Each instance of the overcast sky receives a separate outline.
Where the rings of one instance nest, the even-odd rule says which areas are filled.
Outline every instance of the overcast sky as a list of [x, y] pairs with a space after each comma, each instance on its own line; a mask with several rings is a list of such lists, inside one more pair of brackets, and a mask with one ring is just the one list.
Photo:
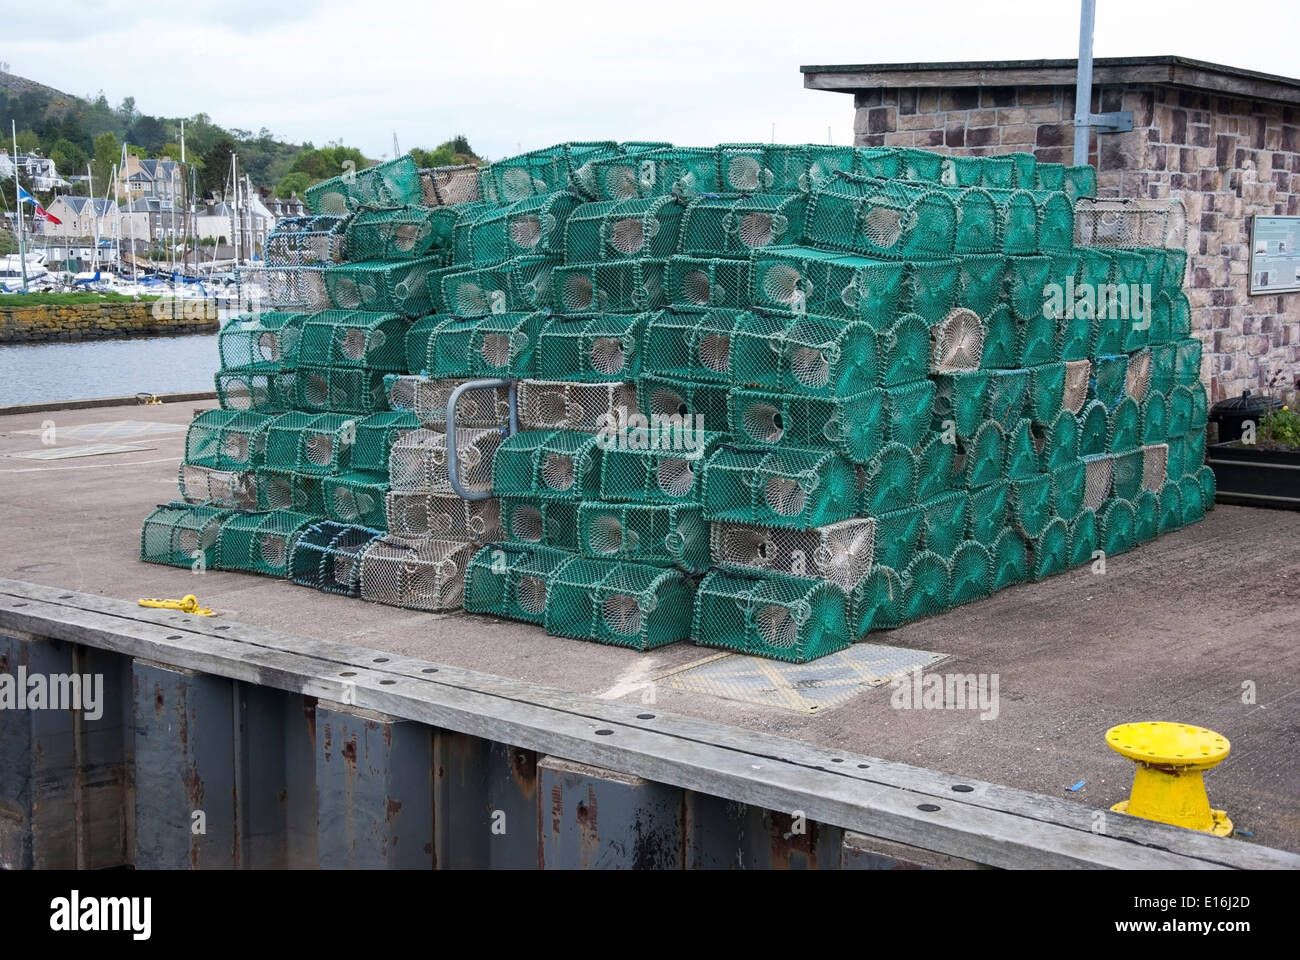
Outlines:
[[[403, 150], [465, 134], [479, 154], [496, 157], [565, 140], [666, 140], [684, 144], [770, 140], [808, 142], [850, 143], [853, 109], [849, 95], [803, 90], [799, 65], [944, 60], [1074, 57], [1078, 41], [1078, 3], [1073, 0], [853, 0], [711, 2], [667, 0], [456, 0], [452, 2], [229, 0], [203, 5], [68, 0], [54, 5], [7, 3], [0, 57], [12, 72], [75, 94], [103, 92], [114, 105], [130, 94], [142, 113], [182, 117], [205, 111], [222, 126], [269, 130], [288, 141], [342, 141], [375, 158], [391, 154], [393, 130]], [[1097, 0], [1096, 56], [1175, 54], [1292, 76], [1300, 76], [1300, 0], [1256, 0], [1229, 8], [1219, 0]]]

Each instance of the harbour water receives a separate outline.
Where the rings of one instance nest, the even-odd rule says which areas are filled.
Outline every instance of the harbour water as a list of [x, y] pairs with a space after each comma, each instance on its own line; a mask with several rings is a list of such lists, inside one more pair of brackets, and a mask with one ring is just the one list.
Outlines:
[[213, 376], [220, 366], [216, 333], [173, 337], [158, 337], [43, 344], [0, 346], [0, 406], [131, 395], [142, 392], [152, 393], [212, 391]]

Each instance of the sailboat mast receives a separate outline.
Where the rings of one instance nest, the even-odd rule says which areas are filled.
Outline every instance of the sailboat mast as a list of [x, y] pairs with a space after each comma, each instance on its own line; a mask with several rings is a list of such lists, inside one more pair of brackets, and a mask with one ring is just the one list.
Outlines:
[[16, 204], [15, 205], [16, 213], [19, 223], [19, 251], [21, 264], [22, 288], [26, 293], [28, 283], [26, 263], [25, 225], [23, 218], [23, 204], [17, 200], [20, 183], [19, 176], [18, 150], [16, 136], [16, 119], [10, 122], [13, 136], [14, 152], [13, 156]]

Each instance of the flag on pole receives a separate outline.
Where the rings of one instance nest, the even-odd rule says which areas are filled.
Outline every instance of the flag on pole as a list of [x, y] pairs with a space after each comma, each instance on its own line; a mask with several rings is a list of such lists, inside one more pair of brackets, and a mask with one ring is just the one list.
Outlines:
[[37, 201], [33, 196], [20, 186], [17, 186], [17, 199], [19, 204], [26, 203], [32, 204], [34, 208], [34, 219], [48, 221], [54, 224], [61, 224], [61, 220], [48, 213]]

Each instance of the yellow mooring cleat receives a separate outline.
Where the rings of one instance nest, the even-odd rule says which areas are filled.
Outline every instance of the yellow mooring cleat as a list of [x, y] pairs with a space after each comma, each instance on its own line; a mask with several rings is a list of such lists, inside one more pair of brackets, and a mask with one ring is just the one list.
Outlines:
[[138, 600], [139, 606], [176, 610], [186, 613], [201, 616], [213, 616], [214, 612], [209, 608], [201, 607], [195, 595], [188, 595], [180, 600], [144, 598]]
[[1229, 755], [1230, 745], [1227, 739], [1206, 728], [1181, 723], [1148, 721], [1118, 725], [1106, 731], [1106, 742], [1114, 751], [1138, 763], [1130, 798], [1111, 807], [1113, 811], [1223, 836], [1231, 835], [1233, 826], [1225, 811], [1211, 809], [1203, 782], [1203, 772], [1214, 767]]

